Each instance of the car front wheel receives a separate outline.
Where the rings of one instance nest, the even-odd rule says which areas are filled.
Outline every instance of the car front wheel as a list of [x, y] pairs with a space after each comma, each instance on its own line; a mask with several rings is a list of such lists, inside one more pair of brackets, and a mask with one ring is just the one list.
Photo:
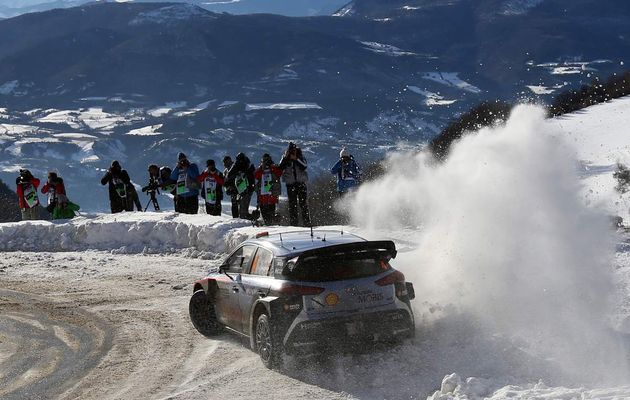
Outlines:
[[269, 318], [266, 314], [261, 314], [257, 320], [255, 337], [256, 339], [256, 349], [264, 365], [268, 368], [272, 369], [281, 367], [282, 363], [282, 350], [279, 341], [275, 338]]
[[189, 303], [189, 313], [191, 321], [194, 326], [199, 332], [205, 336], [210, 337], [218, 335], [222, 330], [222, 326], [217, 320], [214, 306], [212, 302], [205, 293], [204, 290], [201, 289], [194, 292]]

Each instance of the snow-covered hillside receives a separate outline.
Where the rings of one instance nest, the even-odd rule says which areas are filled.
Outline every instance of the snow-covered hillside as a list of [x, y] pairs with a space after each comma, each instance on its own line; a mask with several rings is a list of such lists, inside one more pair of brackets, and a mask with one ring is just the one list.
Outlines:
[[605, 207], [611, 215], [620, 215], [626, 220], [630, 220], [630, 195], [621, 195], [614, 190], [616, 182], [612, 176], [618, 162], [630, 166], [630, 136], [628, 130], [630, 126], [630, 96], [601, 104], [564, 116], [552, 119], [548, 122], [566, 133], [570, 143], [575, 147], [580, 164], [581, 173], [585, 187], [584, 195], [587, 202], [599, 206]]

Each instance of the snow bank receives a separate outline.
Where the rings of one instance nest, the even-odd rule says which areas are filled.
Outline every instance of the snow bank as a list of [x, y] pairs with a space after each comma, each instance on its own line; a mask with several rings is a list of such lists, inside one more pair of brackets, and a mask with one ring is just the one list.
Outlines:
[[75, 251], [92, 250], [111, 251], [117, 253], [156, 253], [183, 252], [194, 257], [211, 257], [227, 251], [245, 239], [255, 231], [247, 221], [223, 217], [203, 215], [182, 215], [171, 212], [161, 213], [124, 213], [113, 215], [98, 215], [94, 217], [78, 217], [72, 220], [56, 221], [28, 221], [0, 224], [0, 251]]

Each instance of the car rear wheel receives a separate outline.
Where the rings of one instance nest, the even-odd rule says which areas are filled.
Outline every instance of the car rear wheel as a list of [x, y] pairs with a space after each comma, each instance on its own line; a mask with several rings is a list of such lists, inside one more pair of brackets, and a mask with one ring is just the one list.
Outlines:
[[256, 343], [256, 349], [264, 365], [268, 368], [272, 369], [281, 367], [282, 363], [282, 350], [279, 342], [273, 333], [272, 327], [269, 318], [266, 314], [261, 314], [257, 320], [255, 337]]
[[194, 292], [189, 303], [189, 313], [191, 321], [194, 326], [199, 332], [205, 336], [210, 337], [218, 335], [222, 331], [222, 327], [216, 318], [216, 314], [213, 303], [212, 303], [204, 291], [201, 289]]

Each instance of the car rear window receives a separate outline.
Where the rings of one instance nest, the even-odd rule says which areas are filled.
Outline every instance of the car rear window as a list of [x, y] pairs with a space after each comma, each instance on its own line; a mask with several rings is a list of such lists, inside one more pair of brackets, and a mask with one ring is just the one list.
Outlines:
[[288, 270], [285, 274], [288, 279], [299, 281], [320, 282], [336, 281], [363, 278], [377, 275], [391, 268], [388, 262], [389, 258], [381, 252], [361, 252], [359, 253], [336, 254], [331, 256], [316, 256], [304, 258], [300, 258], [292, 270]]

